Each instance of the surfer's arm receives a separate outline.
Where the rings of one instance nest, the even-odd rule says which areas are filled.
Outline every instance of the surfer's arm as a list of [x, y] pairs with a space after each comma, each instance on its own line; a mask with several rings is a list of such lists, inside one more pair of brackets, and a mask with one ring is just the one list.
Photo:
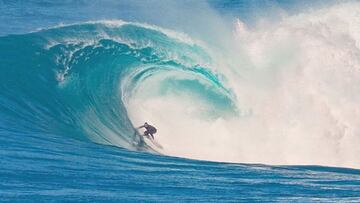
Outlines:
[[146, 126], [143, 125], [138, 127], [136, 128], [138, 129], [140, 129]]

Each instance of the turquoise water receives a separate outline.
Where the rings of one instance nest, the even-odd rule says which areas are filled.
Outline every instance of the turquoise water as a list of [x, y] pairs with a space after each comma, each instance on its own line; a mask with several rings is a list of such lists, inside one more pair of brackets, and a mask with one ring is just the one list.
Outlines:
[[[40, 1], [0, 1], [0, 71], [0, 200], [6, 202], [172, 202], [250, 202], [254, 201], [265, 202], [356, 202], [360, 200], [360, 173], [356, 151], [356, 141], [350, 151], [323, 141], [323, 149], [330, 149], [326, 153], [319, 149], [319, 157], [310, 149], [302, 148], [303, 153], [285, 148], [276, 135], [272, 139], [262, 137], [263, 132], [251, 130], [249, 126], [256, 124], [254, 129], [266, 129], [268, 123], [259, 118], [261, 108], [248, 106], [248, 98], [241, 94], [255, 87], [256, 93], [272, 87], [274, 83], [263, 80], [276, 74], [275, 68], [262, 73], [257, 69], [255, 74], [248, 69], [260, 67], [254, 65], [244, 66], [248, 54], [234, 55], [220, 49], [230, 46], [222, 37], [230, 36], [226, 29], [238, 18], [255, 30], [255, 20], [266, 16], [276, 23], [280, 17], [276, 11], [281, 8], [295, 15], [307, 9], [320, 9], [347, 5], [318, 1], [308, 5], [289, 1], [243, 1], [170, 2], [166, 6], [159, 2], [152, 3], [104, 1], [68, 1], [62, 2]], [[165, 149], [159, 149], [145, 142], [134, 132], [134, 128], [147, 120], [158, 127], [157, 140]], [[268, 63], [290, 66], [291, 52], [285, 54], [289, 59], [275, 58]], [[339, 141], [330, 128], [323, 135], [321, 129], [315, 131], [331, 140]], [[295, 133], [286, 129], [295, 123], [285, 123], [281, 128], [282, 132]], [[236, 81], [252, 81], [248, 83], [240, 83], [247, 88], [238, 90]], [[350, 107], [357, 97], [344, 97]], [[346, 124], [355, 133], [358, 127], [352, 123]], [[258, 135], [261, 142], [255, 144], [251, 140]], [[315, 137], [305, 137], [314, 143], [320, 141]], [[290, 141], [284, 144], [290, 148], [297, 145]], [[298, 116], [296, 120], [306, 124], [305, 118]], [[183, 14], [178, 19], [172, 10]], [[205, 24], [192, 28], [193, 24], [201, 22]], [[244, 53], [247, 49], [243, 48], [234, 50]], [[331, 125], [323, 121], [324, 129]], [[355, 59], [350, 58], [351, 63], [357, 64]], [[272, 121], [279, 117], [270, 115]], [[282, 149], [277, 155], [273, 150]], [[184, 23], [191, 18], [193, 23]], [[250, 97], [258, 99], [264, 95]], [[212, 19], [208, 24], [204, 19]], [[232, 131], [234, 124], [238, 130]], [[242, 68], [233, 68], [240, 64]], [[266, 131], [270, 136], [273, 131]], [[284, 154], [291, 154], [286, 159]]]

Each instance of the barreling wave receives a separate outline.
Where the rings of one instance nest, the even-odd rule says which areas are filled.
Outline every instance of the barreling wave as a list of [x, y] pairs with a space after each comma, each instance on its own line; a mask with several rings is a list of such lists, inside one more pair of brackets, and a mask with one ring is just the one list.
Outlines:
[[[129, 118], [127, 106], [145, 83], [155, 80], [159, 88], [154, 88], [143, 95], [159, 96], [180, 88], [185, 89], [191, 87], [206, 101], [206, 97], [212, 96], [216, 101], [221, 103], [225, 101], [229, 111], [233, 111], [232, 95], [211, 71], [199, 64], [209, 64], [211, 59], [202, 48], [194, 43], [183, 35], [147, 25], [117, 21], [101, 21], [63, 26], [42, 30], [24, 35], [13, 35], [0, 38], [0, 49], [9, 51], [2, 52], [1, 97], [0, 107], [4, 123], [1, 127], [8, 131], [39, 132], [64, 135], [81, 139], [89, 139], [98, 143], [120, 146], [125, 148], [139, 150], [139, 139], [134, 132], [134, 126], [142, 123], [133, 123]], [[208, 112], [209, 118], [217, 115], [212, 112]]]
[[280, 164], [310, 164], [359, 167], [360, 132], [359, 123], [360, 117], [359, 104], [360, 58], [359, 15], [360, 7], [358, 2], [336, 3], [328, 8], [317, 9], [282, 18], [279, 22], [262, 23], [249, 29], [239, 18], [231, 31], [226, 31], [213, 39], [221, 39], [211, 45], [211, 37], [195, 40], [184, 34], [144, 24], [115, 21], [90, 22], [56, 27], [22, 35], [11, 35], [0, 38], [1, 91], [0, 100], [0, 130], [6, 132], [57, 134], [135, 150], [153, 150], [147, 146], [139, 147], [139, 138], [134, 132], [134, 127], [147, 121], [159, 128], [155, 138], [165, 148], [159, 152], [168, 155], [217, 161]]

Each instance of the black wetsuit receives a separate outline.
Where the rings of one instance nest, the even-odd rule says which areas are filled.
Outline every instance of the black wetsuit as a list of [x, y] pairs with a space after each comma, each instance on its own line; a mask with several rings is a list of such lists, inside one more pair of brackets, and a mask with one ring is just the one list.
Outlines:
[[146, 136], [152, 135], [150, 136], [154, 139], [153, 133], [154, 135], [157, 131], [158, 130], [154, 127], [150, 125], [145, 126], [144, 124], [143, 126], [140, 127], [144, 127], [146, 130], [144, 133], [145, 137]]

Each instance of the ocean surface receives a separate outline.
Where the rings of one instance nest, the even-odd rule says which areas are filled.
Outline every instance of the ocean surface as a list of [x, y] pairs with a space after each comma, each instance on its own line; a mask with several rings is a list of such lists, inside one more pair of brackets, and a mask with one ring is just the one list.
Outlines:
[[[53, 1], [47, 0], [0, 0], [0, 202], [360, 202], [360, 1], [230, 0], [186, 1], [74, 0]], [[154, 139], [162, 148], [143, 137], [134, 129], [147, 121], [158, 129]]]

